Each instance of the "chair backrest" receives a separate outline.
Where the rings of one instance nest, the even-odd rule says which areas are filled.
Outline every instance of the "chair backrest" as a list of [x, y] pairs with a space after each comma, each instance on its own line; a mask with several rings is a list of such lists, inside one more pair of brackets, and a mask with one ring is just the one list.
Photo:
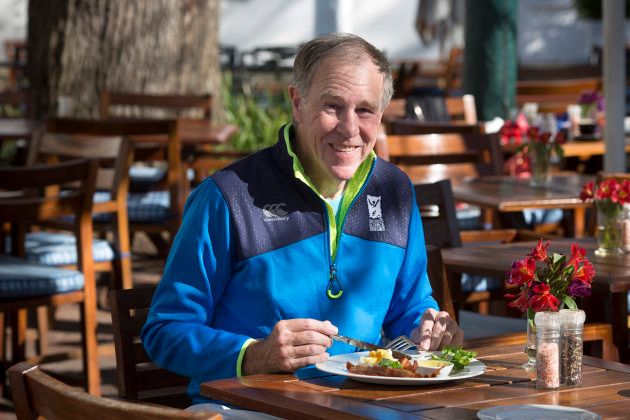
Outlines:
[[475, 100], [474, 95], [469, 94], [461, 96], [446, 96], [445, 101], [446, 109], [449, 116], [452, 121], [461, 120], [470, 125], [477, 125], [478, 123]]
[[399, 119], [393, 119], [389, 120], [384, 120], [387, 134], [394, 135], [429, 134], [442, 134], [447, 133], [470, 134], [479, 134], [483, 132], [483, 127], [479, 124], [469, 124], [457, 122], [439, 123], [435, 123], [419, 121]]
[[424, 234], [426, 243], [432, 245], [442, 248], [462, 247], [462, 241], [460, 235], [456, 217], [455, 202], [450, 181], [448, 179], [430, 183], [414, 184], [416, 200], [421, 215]]
[[145, 287], [140, 288], [121, 290], [114, 290], [110, 292], [110, 300], [112, 307], [112, 324], [114, 332], [119, 393], [120, 397], [151, 401], [153, 397], [161, 404], [183, 407], [190, 405], [190, 400], [185, 391], [189, 379], [155, 365], [148, 356], [140, 339], [140, 332], [146, 321], [153, 296], [155, 292], [155, 287]]
[[[185, 176], [182, 166], [180, 133], [178, 128], [179, 124], [177, 120], [141, 119], [131, 120], [97, 120], [66, 118], [56, 118], [48, 120], [46, 132], [91, 136], [122, 136], [130, 138], [134, 153], [135, 160], [149, 161], [154, 160], [165, 161], [167, 165], [166, 186], [170, 193], [170, 208], [178, 224], [182, 214], [187, 190]], [[143, 138], [154, 137], [156, 142], [146, 143]]]
[[183, 419], [221, 419], [222, 415], [212, 412], [193, 412], [154, 405], [146, 405], [94, 396], [64, 383], [41, 371], [39, 367], [26, 363], [21, 363], [9, 368], [9, 377], [17, 419], [22, 420], [31, 420], [37, 418], [73, 420], [92, 419], [127, 419], [150, 420]]
[[[29, 145], [29, 153], [27, 159], [27, 166], [32, 166], [38, 163], [50, 163], [59, 162], [67, 159], [92, 157], [99, 161], [99, 169], [95, 188], [100, 191], [109, 191], [112, 195], [112, 202], [120, 198], [123, 203], [127, 194], [129, 178], [128, 173], [133, 157], [133, 151], [128, 138], [120, 136], [79, 135], [48, 133], [42, 131], [34, 135]], [[95, 209], [98, 213], [98, 206], [102, 203], [95, 203]]]
[[427, 245], [427, 273], [433, 292], [433, 296], [441, 310], [447, 312], [451, 318], [457, 322], [457, 315], [454, 307], [448, 279], [445, 267], [442, 260], [441, 251], [439, 247], [431, 245]]
[[108, 118], [112, 116], [111, 108], [115, 107], [153, 109], [165, 109], [176, 112], [176, 117], [181, 117], [184, 111], [196, 110], [202, 114], [203, 118], [209, 120], [212, 113], [212, 95], [208, 94], [204, 95], [166, 95], [146, 94], [123, 92], [118, 92], [103, 90], [100, 96], [100, 114], [101, 118]]
[[494, 134], [463, 135], [459, 134], [431, 134], [427, 135], [387, 135], [386, 147], [380, 142], [377, 150], [380, 156], [384, 158], [388, 156], [389, 161], [397, 165], [407, 173], [414, 182], [431, 182], [443, 179], [452, 179], [454, 183], [467, 176], [486, 175], [496, 175], [500, 173], [503, 164], [503, 160], [498, 137]]
[[603, 91], [603, 80], [599, 77], [592, 78], [569, 79], [549, 80], [536, 80], [518, 81], [517, 84], [516, 102], [518, 107], [522, 107], [525, 103], [530, 102], [538, 103], [538, 111], [542, 113], [557, 113], [566, 112], [568, 105], [578, 103], [581, 94], [585, 91]]

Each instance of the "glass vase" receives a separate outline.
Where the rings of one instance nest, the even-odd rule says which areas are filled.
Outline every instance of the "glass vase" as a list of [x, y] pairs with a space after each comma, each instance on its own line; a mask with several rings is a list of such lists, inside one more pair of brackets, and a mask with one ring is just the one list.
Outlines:
[[532, 310], [528, 310], [527, 323], [527, 330], [525, 352], [527, 355], [528, 361], [521, 367], [527, 371], [531, 371], [536, 370], [537, 346], [537, 342], [536, 327], [534, 321], [534, 314]]
[[599, 256], [616, 256], [624, 254], [623, 248], [624, 244], [624, 216], [622, 206], [616, 203], [605, 201], [596, 202], [597, 214], [597, 230], [596, 234], [598, 246], [594, 253]]
[[540, 147], [535, 147], [529, 154], [531, 169], [531, 175], [530, 184], [533, 186], [544, 186], [549, 182], [551, 174], [550, 154], [545, 146]]

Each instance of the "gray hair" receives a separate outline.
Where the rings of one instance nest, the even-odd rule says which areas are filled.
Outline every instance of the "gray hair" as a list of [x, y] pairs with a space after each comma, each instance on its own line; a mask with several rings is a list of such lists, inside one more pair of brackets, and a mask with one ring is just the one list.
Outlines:
[[332, 58], [347, 63], [358, 63], [361, 59], [368, 58], [377, 66], [379, 71], [383, 76], [383, 89], [381, 103], [381, 112], [387, 106], [393, 94], [393, 84], [391, 68], [386, 56], [378, 49], [360, 37], [352, 34], [342, 33], [331, 33], [314, 39], [301, 46], [294, 61], [294, 76], [293, 83], [301, 93], [306, 94], [312, 82], [314, 76], [319, 66], [325, 59]]

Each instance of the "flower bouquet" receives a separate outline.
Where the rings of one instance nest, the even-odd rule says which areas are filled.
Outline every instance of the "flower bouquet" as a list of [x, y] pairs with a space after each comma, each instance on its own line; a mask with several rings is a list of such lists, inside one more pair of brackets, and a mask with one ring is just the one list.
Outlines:
[[604, 112], [605, 106], [605, 102], [603, 97], [598, 91], [592, 90], [587, 90], [582, 93], [578, 102], [581, 110], [581, 119], [588, 121], [596, 121], [600, 113]]
[[563, 131], [559, 131], [554, 138], [550, 132], [541, 132], [537, 127], [532, 127], [527, 132], [528, 141], [521, 145], [517, 150], [523, 153], [527, 156], [531, 170], [531, 181], [533, 185], [538, 186], [544, 185], [549, 180], [552, 157], [555, 155], [558, 159], [562, 159], [563, 155], [563, 150], [561, 145], [565, 142], [566, 137]]
[[623, 180], [621, 183], [613, 178], [608, 178], [596, 184], [593, 182], [589, 182], [584, 185], [580, 193], [580, 197], [582, 201], [594, 201], [597, 212], [597, 232], [598, 248], [595, 252], [598, 256], [621, 255], [623, 252], [623, 231], [624, 215], [623, 206], [630, 202], [630, 180]]
[[526, 351], [528, 355], [528, 363], [522, 367], [529, 370], [534, 368], [536, 359], [536, 333], [534, 321], [535, 312], [546, 311], [556, 311], [565, 306], [571, 309], [578, 309], [574, 298], [591, 296], [591, 285], [595, 272], [593, 266], [586, 256], [586, 251], [576, 243], [571, 244], [571, 254], [569, 258], [564, 255], [556, 253], [548, 254], [549, 240], [544, 246], [542, 238], [535, 247], [524, 259], [513, 262], [506, 284], [506, 288], [519, 288], [519, 292], [515, 294], [505, 294], [506, 299], [515, 299], [507, 304], [523, 312], [527, 312], [527, 342]]

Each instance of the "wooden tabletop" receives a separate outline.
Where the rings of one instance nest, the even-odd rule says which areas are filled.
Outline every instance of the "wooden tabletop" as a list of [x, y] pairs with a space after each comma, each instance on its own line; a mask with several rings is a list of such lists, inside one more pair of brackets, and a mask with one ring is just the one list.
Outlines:
[[573, 234], [577, 237], [583, 237], [585, 233], [585, 208], [593, 207], [591, 203], [585, 203], [580, 200], [579, 195], [582, 185], [589, 181], [594, 180], [593, 176], [583, 175], [567, 172], [563, 172], [553, 175], [549, 183], [544, 186], [532, 186], [530, 179], [517, 178], [509, 176], [483, 176], [465, 179], [453, 184], [453, 192], [455, 200], [476, 205], [497, 212], [511, 212], [534, 208], [555, 209], [570, 209], [574, 211], [573, 226]]
[[[576, 140], [570, 141], [562, 145], [563, 153], [565, 158], [572, 157], [577, 157], [583, 160], [585, 160], [593, 156], [604, 155], [606, 147], [604, 140], [599, 140]], [[502, 145], [502, 150], [509, 154], [514, 154], [519, 146], [512, 144], [508, 144], [506, 145]], [[625, 151], [630, 153], [630, 139], [626, 139]]]
[[29, 139], [34, 131], [42, 125], [41, 121], [31, 119], [15, 118], [0, 118], [0, 141], [6, 140]]
[[[238, 127], [230, 124], [218, 124], [207, 121], [187, 119], [181, 119], [179, 124], [181, 140], [184, 145], [202, 145], [223, 144], [227, 143], [232, 136], [238, 132]], [[17, 118], [0, 118], [0, 140], [23, 139], [28, 139], [36, 129], [42, 125], [41, 121], [29, 119]], [[167, 139], [161, 136], [134, 136], [133, 139], [138, 142], [157, 143], [165, 142]]]
[[500, 405], [525, 404], [550, 404], [576, 407], [591, 411], [606, 417], [623, 416], [630, 411], [630, 366], [603, 361], [584, 356], [583, 383], [580, 387], [562, 387], [557, 390], [536, 390], [535, 385], [535, 372], [525, 372], [520, 366], [527, 360], [521, 345], [501, 348], [479, 348], [477, 357], [486, 365], [486, 372], [480, 376], [468, 379], [426, 386], [393, 386], [368, 384], [310, 369], [306, 374], [282, 374], [258, 375], [207, 382], [201, 385], [201, 393], [206, 397], [223, 401], [245, 408], [287, 418], [322, 419], [383, 418], [475, 419], [478, 410]]
[[[594, 251], [597, 247], [596, 241], [592, 238], [583, 238], [578, 240], [574, 239], [553, 240], [548, 251], [570, 255], [570, 247], [572, 243], [577, 241], [581, 247], [585, 248], [589, 259], [593, 264], [596, 273], [593, 282], [593, 290], [597, 292], [589, 300], [589, 319], [610, 323], [613, 328], [613, 341], [618, 348], [622, 360], [630, 361], [630, 354], [628, 336], [628, 323], [627, 294], [630, 289], [630, 253], [619, 256], [601, 257], [594, 255]], [[524, 258], [535, 245], [535, 242], [515, 242], [515, 243], [456, 248], [442, 250], [443, 261], [449, 272], [476, 274], [504, 278], [509, 270], [513, 261]]]

